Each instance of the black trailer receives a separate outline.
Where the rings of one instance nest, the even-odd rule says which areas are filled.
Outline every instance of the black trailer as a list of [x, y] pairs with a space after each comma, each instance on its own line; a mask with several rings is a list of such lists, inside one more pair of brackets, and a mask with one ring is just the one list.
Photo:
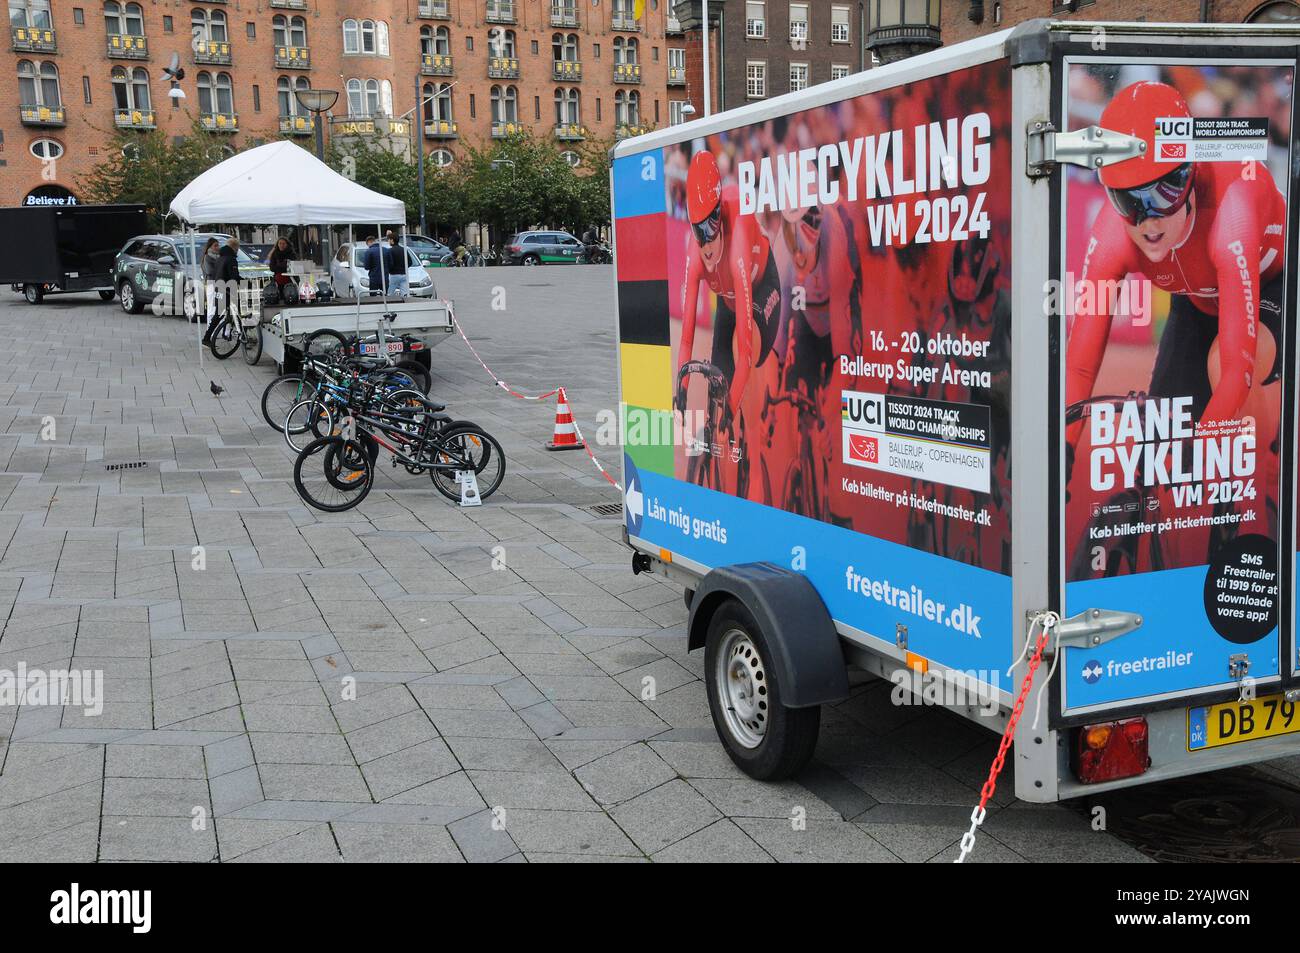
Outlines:
[[33, 304], [40, 303], [45, 294], [98, 291], [104, 301], [114, 297], [111, 274], [115, 256], [131, 237], [149, 231], [146, 213], [142, 205], [79, 205], [77, 206], [0, 208], [0, 283], [7, 283]]

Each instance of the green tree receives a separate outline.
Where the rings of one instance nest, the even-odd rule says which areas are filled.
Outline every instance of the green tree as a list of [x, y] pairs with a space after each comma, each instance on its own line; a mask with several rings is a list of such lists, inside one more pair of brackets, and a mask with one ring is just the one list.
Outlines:
[[145, 206], [152, 228], [165, 232], [165, 221], [171, 201], [191, 180], [234, 153], [229, 137], [211, 133], [195, 120], [189, 135], [175, 141], [161, 130], [137, 131], [119, 130], [112, 133], [102, 161], [78, 180], [78, 188], [92, 204], [141, 204]]

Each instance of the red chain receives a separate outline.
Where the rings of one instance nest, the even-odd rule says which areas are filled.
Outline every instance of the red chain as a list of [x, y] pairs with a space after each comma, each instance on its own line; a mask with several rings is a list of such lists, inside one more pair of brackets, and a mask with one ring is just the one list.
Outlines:
[[1011, 746], [1018, 723], [1023, 713], [1026, 700], [1031, 689], [1036, 671], [1041, 663], [1043, 652], [1050, 637], [1051, 627], [1045, 624], [1034, 646], [1034, 651], [1028, 662], [1028, 670], [1019, 694], [1009, 718], [997, 754], [994, 759], [988, 777], [981, 790], [981, 798], [975, 813], [982, 815], [994, 793], [998, 776], [1003, 769], [1007, 753]]

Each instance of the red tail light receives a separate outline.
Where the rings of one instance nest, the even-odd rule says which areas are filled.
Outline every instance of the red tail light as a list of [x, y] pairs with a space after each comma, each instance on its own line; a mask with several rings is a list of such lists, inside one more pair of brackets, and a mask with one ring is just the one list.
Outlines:
[[512, 253], [520, 252], [520, 246], [516, 245], [508, 245], [506, 250]]
[[1098, 783], [1136, 776], [1145, 773], [1151, 763], [1148, 751], [1148, 726], [1144, 716], [1126, 720], [1089, 725], [1077, 730], [1073, 750], [1073, 768], [1078, 780], [1083, 783]]

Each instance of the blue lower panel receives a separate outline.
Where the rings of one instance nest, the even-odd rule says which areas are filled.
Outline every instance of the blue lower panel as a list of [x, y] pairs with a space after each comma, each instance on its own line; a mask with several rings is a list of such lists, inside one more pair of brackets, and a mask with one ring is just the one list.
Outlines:
[[632, 494], [640, 493], [644, 517], [628, 512], [629, 533], [710, 568], [748, 562], [767, 561], [803, 572], [814, 584], [833, 618], [893, 643], [898, 623], [908, 627], [908, 650], [940, 664], [971, 673], [985, 682], [1010, 690], [1006, 672], [1012, 661], [1011, 578], [846, 529], [645, 471], [639, 471], [625, 457], [625, 477]]
[[1067, 617], [1093, 607], [1137, 613], [1143, 617], [1143, 625], [1135, 631], [1092, 649], [1066, 649], [1062, 664], [1066, 711], [1102, 704], [1137, 701], [1150, 696], [1186, 692], [1231, 681], [1228, 669], [1230, 655], [1241, 653], [1249, 655], [1249, 676], [1258, 679], [1279, 674], [1279, 640], [1277, 628], [1251, 644], [1232, 643], [1218, 634], [1207, 621], [1204, 594], [1207, 566], [1080, 581], [1066, 585]]

